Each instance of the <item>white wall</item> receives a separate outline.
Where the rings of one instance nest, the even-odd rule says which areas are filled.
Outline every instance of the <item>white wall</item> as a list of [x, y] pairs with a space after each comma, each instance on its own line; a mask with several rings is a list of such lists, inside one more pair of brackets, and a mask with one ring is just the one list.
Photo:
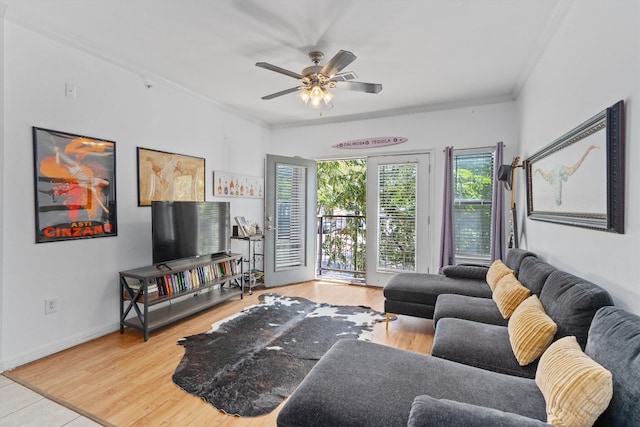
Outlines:
[[[638, 137], [640, 133], [638, 102], [640, 98], [640, 2], [633, 0], [581, 0], [574, 3], [553, 40], [525, 85], [517, 102], [520, 127], [521, 154], [526, 158], [579, 124], [621, 99], [626, 101], [626, 212], [625, 231], [623, 235], [528, 220], [524, 224], [524, 244], [550, 263], [605, 287], [613, 296], [616, 304], [640, 314], [640, 270], [637, 263], [640, 258], [640, 195], [637, 190], [637, 184], [640, 180]], [[524, 187], [520, 186], [520, 206], [525, 206]]]
[[[269, 138], [268, 129], [182, 91], [157, 84], [147, 90], [141, 76], [74, 48], [69, 47], [9, 22], [5, 22], [5, 127], [2, 163], [2, 244], [2, 321], [0, 359], [8, 369], [118, 329], [118, 271], [151, 263], [150, 207], [137, 207], [136, 146], [206, 158], [206, 198], [213, 201], [212, 171], [218, 170], [259, 176], [263, 174], [263, 161]], [[116, 141], [118, 236], [75, 241], [35, 244], [33, 179], [32, 126], [41, 127]], [[241, 214], [258, 219], [262, 216], [262, 200], [233, 199], [232, 215]], [[58, 297], [58, 313], [44, 315], [45, 297]], [[77, 86], [77, 100], [65, 96], [65, 82]]]
[[[500, 141], [505, 143], [504, 159], [507, 164], [516, 153], [517, 141], [517, 126], [515, 105], [512, 101], [493, 104], [475, 106], [398, 116], [322, 125], [292, 128], [274, 129], [271, 133], [270, 153], [288, 156], [299, 156], [318, 160], [379, 155], [387, 153], [429, 151], [433, 152], [431, 181], [433, 190], [431, 196], [431, 230], [430, 271], [435, 271], [439, 262], [439, 253], [442, 201], [444, 147], [449, 146], [456, 148], [489, 147]], [[374, 149], [337, 149], [330, 147], [337, 143], [360, 138], [381, 137], [383, 136], [400, 136], [409, 138], [404, 144]], [[339, 109], [340, 94], [337, 93], [335, 103]]]
[[[4, 295], [3, 276], [1, 273], [4, 269], [4, 259], [3, 254], [4, 246], [1, 242], [4, 242], [4, 209], [0, 207], [0, 372], [4, 372], [4, 365], [2, 356], [3, 352], [3, 333], [5, 322], [3, 314], [5, 311], [6, 304]], [[6, 177], [4, 173], [4, 163], [1, 159], [6, 159], [5, 147], [4, 116], [5, 118], [4, 85], [0, 84], [0, 121], [0, 153], [3, 153], [0, 157], [0, 200], [4, 201], [4, 186], [2, 183], [6, 182]], [[6, 11], [6, 5], [0, 5], [0, 82], [4, 82], [4, 72], [5, 66], [4, 55], [4, 18]]]

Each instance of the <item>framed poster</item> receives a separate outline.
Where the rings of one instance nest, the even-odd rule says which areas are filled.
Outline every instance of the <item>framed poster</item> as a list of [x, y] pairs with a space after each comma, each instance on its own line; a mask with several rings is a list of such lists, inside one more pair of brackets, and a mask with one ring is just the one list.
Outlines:
[[214, 196], [252, 198], [263, 198], [264, 178], [256, 176], [252, 176], [220, 171], [214, 171], [213, 178]]
[[138, 173], [138, 206], [151, 206], [151, 201], [205, 201], [205, 158], [200, 158], [137, 147]]
[[531, 156], [526, 162], [527, 188], [527, 214], [531, 219], [589, 228], [619, 233], [624, 233], [625, 158], [624, 153], [624, 102], [620, 101], [596, 115]]
[[36, 243], [113, 236], [117, 236], [115, 142], [51, 130], [33, 127], [34, 163]]

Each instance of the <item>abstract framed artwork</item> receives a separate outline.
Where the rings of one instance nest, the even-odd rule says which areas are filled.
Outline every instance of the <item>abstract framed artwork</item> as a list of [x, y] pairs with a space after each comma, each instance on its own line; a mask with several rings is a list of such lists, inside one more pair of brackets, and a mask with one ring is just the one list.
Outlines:
[[115, 142], [41, 128], [33, 127], [36, 243], [114, 236], [117, 236]]
[[205, 201], [205, 159], [196, 157], [137, 147], [138, 175], [138, 206], [151, 206], [151, 201]]
[[530, 219], [570, 225], [618, 233], [624, 233], [625, 158], [624, 153], [625, 135], [624, 118], [624, 101], [619, 101], [572, 130], [534, 154], [526, 160], [527, 194], [527, 214]]

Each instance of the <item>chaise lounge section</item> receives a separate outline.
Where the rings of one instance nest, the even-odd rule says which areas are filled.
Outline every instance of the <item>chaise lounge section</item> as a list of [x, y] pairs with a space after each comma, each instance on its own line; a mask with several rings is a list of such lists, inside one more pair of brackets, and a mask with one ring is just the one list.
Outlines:
[[[488, 267], [478, 266], [459, 265], [444, 267], [441, 274], [416, 273], [412, 272], [395, 274], [388, 282], [384, 289], [385, 303], [385, 312], [389, 314], [398, 314], [424, 318], [433, 318], [437, 300], [440, 295], [449, 294], [455, 294], [490, 299], [492, 295], [491, 289], [487, 283], [486, 278]], [[517, 274], [524, 259], [535, 255], [534, 253], [520, 249], [510, 249], [505, 260], [505, 265]]]

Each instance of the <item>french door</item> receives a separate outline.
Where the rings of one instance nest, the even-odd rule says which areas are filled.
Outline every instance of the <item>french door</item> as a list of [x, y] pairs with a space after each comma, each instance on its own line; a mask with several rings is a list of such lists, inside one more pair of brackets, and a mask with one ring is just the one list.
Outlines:
[[314, 160], [267, 155], [266, 162], [265, 220], [264, 225], [265, 232], [264, 253], [265, 286], [269, 287], [312, 280], [315, 278], [315, 240], [317, 235], [316, 224], [316, 164]]
[[429, 272], [430, 258], [430, 209], [429, 205], [430, 195], [430, 153], [407, 155], [391, 155], [367, 158], [367, 252], [366, 283], [373, 286], [384, 286], [393, 273], [412, 271], [419, 272]]

